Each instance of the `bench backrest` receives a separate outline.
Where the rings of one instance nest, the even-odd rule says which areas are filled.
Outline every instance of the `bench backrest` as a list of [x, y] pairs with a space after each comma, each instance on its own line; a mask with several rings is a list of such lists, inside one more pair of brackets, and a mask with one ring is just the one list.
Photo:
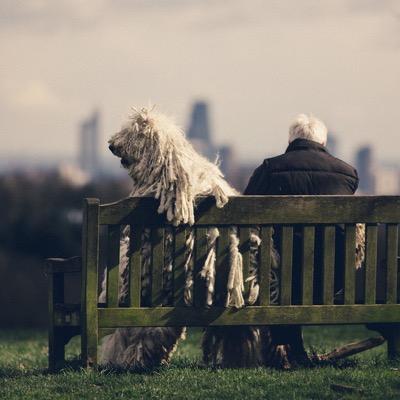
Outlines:
[[[184, 307], [183, 297], [185, 274], [184, 268], [185, 226], [174, 228], [173, 297], [172, 307], [161, 307], [164, 257], [164, 240], [165, 228], [169, 225], [164, 216], [157, 213], [158, 202], [152, 198], [128, 198], [112, 204], [100, 205], [97, 199], [85, 199], [83, 234], [83, 268], [82, 301], [85, 315], [89, 318], [97, 309], [99, 316], [99, 327], [107, 328], [130, 325], [182, 325], [284, 323], [303, 323], [388, 322], [400, 321], [398, 257], [400, 212], [400, 196], [237, 196], [232, 198], [224, 208], [218, 209], [213, 198], [205, 198], [199, 201], [195, 214], [194, 288], [194, 307]], [[208, 310], [203, 308], [204, 281], [198, 276], [207, 250], [206, 231], [209, 226], [217, 226], [220, 233], [217, 244], [217, 259], [215, 292], [224, 297], [229, 269], [229, 226], [238, 226], [245, 279], [249, 269], [249, 235], [251, 226], [259, 226], [261, 240], [259, 268], [260, 292], [258, 306], [235, 312], [223, 310], [220, 303]], [[131, 229], [131, 253], [129, 263], [129, 307], [120, 307], [118, 303], [118, 286], [119, 244], [121, 229], [128, 225]], [[151, 228], [152, 255], [151, 276], [151, 307], [141, 311], [141, 233], [144, 228]], [[271, 262], [270, 244], [274, 225], [281, 225], [280, 262], [280, 293], [279, 306], [269, 307], [270, 288], [269, 281]], [[335, 229], [336, 224], [344, 224], [344, 304], [334, 307]], [[355, 257], [356, 223], [366, 223], [366, 257], [363, 272], [365, 289], [361, 305], [356, 303], [356, 284]], [[98, 308], [99, 228], [103, 225], [107, 225], [107, 304], [105, 309]], [[385, 307], [379, 306], [380, 310], [366, 305], [376, 305], [378, 243], [378, 224], [386, 224], [384, 295]], [[317, 226], [323, 237], [322, 272], [322, 294], [320, 304], [313, 305], [314, 252]], [[302, 250], [301, 265], [293, 266], [293, 231], [298, 224], [302, 225]], [[293, 305], [292, 268], [301, 268], [301, 305]], [[308, 306], [313, 306], [313, 315]]]

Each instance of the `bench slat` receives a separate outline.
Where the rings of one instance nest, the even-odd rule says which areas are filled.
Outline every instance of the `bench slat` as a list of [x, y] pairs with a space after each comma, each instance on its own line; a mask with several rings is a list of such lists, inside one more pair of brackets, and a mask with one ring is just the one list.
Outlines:
[[387, 323], [393, 322], [397, 323], [400, 319], [400, 306], [392, 304], [384, 304], [380, 305], [333, 305], [329, 306], [323, 305], [301, 306], [270, 306], [266, 307], [250, 306], [238, 310], [233, 308], [215, 307], [198, 309], [191, 307], [181, 307], [135, 308], [99, 309], [99, 324], [101, 328], [106, 328], [132, 326], [208, 326], [241, 325], [287, 325], [298, 324], [305, 325], [324, 324]]
[[344, 304], [355, 304], [355, 277], [356, 271], [355, 267], [356, 261], [355, 245], [356, 241], [356, 228], [355, 224], [347, 224], [345, 227], [345, 271]]
[[292, 298], [292, 273], [293, 251], [293, 226], [282, 226], [281, 243], [281, 286], [280, 305], [290, 305]]
[[[394, 223], [400, 223], [400, 196], [247, 196], [236, 196], [230, 198], [228, 203], [222, 208], [216, 207], [214, 198], [199, 199], [195, 212], [196, 225], [239, 225], [288, 224], [329, 224], [367, 222]], [[157, 213], [159, 202], [155, 198], [128, 198], [116, 203], [102, 205], [100, 212], [100, 224], [127, 224], [134, 223], [146, 225], [161, 225], [167, 223], [165, 216]]]
[[207, 232], [207, 228], [197, 228], [195, 234], [195, 247], [194, 278], [194, 303], [195, 307], [203, 307], [205, 304], [205, 299], [206, 289], [205, 280], [200, 275], [201, 271], [206, 259], [207, 253], [207, 238], [206, 236]]
[[368, 224], [366, 227], [366, 247], [365, 270], [365, 304], [376, 304], [376, 283], [377, 261], [377, 247], [378, 229], [377, 224]]
[[260, 261], [259, 262], [259, 305], [266, 306], [270, 304], [270, 278], [272, 257], [271, 253], [272, 245], [272, 240], [273, 228], [270, 226], [262, 226], [261, 231]]
[[163, 278], [164, 256], [164, 228], [158, 228], [156, 229], [152, 229], [152, 261], [151, 298], [151, 302], [152, 306], [158, 306], [162, 304], [163, 298]]
[[334, 225], [329, 225], [323, 227], [323, 297], [323, 304], [328, 305], [333, 304], [334, 292], [334, 277], [335, 255], [335, 235], [336, 229]]
[[174, 264], [173, 268], [174, 284], [174, 305], [184, 305], [184, 297], [185, 275], [185, 260], [186, 238], [186, 229], [179, 227], [175, 231], [175, 241]]
[[119, 269], [120, 229], [119, 225], [108, 225], [107, 250], [107, 307], [118, 307], [118, 297], [119, 293], [118, 289], [119, 283]]
[[217, 250], [216, 271], [215, 294], [215, 298], [214, 305], [224, 306], [227, 296], [227, 287], [229, 271], [229, 228], [224, 227], [219, 228], [219, 236], [217, 240]]
[[142, 239], [143, 227], [134, 225], [130, 225], [130, 254], [131, 252], [129, 263], [130, 272], [129, 273], [129, 293], [130, 303], [131, 307], [140, 307], [141, 303], [141, 247]]
[[313, 302], [313, 288], [314, 266], [314, 257], [315, 235], [315, 226], [305, 226], [303, 229], [303, 240], [302, 263], [302, 305], [311, 305]]
[[386, 278], [386, 286], [387, 290], [386, 303], [397, 303], [398, 269], [398, 263], [397, 259], [398, 253], [398, 224], [388, 224], [386, 228], [387, 235], [386, 246], [387, 273]]
[[239, 248], [241, 255], [242, 253], [243, 267], [243, 275], [244, 285], [245, 291], [244, 289], [245, 298], [249, 297], [248, 296], [249, 288], [249, 282], [245, 282], [249, 275], [250, 261], [250, 228], [245, 226], [239, 228], [239, 233], [240, 246]]

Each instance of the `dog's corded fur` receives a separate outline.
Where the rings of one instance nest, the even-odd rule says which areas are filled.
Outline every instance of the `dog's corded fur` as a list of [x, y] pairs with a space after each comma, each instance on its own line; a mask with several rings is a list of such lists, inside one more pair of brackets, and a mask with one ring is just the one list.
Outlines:
[[[217, 207], [225, 206], [229, 196], [239, 194], [224, 179], [217, 165], [210, 162], [195, 151], [191, 144], [186, 139], [183, 132], [166, 116], [153, 110], [135, 110], [127, 124], [109, 140], [110, 148], [115, 155], [121, 158], [121, 163], [127, 170], [133, 182], [132, 196], [153, 196], [159, 200], [158, 213], [165, 213], [167, 219], [175, 225], [194, 223], [194, 212], [195, 200], [200, 196], [215, 196]], [[184, 334], [184, 328], [123, 328], [105, 338], [102, 347], [102, 363], [132, 368], [148, 368], [167, 362], [180, 337]], [[237, 249], [238, 243], [233, 231], [231, 237], [231, 263], [233, 267], [228, 291], [230, 295], [229, 302], [242, 297], [241, 282], [241, 256]], [[125, 298], [127, 291], [127, 267], [129, 255], [129, 229], [126, 229], [121, 240], [120, 272], [122, 279], [122, 288], [121, 299]], [[142, 249], [142, 299], [146, 298], [149, 285], [149, 273], [150, 247], [149, 238], [144, 237]], [[190, 291], [193, 281], [191, 274], [191, 251], [193, 247], [193, 235], [189, 233], [186, 244], [186, 273], [185, 302], [190, 303]], [[208, 261], [204, 268], [215, 272], [214, 260], [212, 254], [213, 247], [211, 243]], [[259, 342], [259, 333], [254, 334], [252, 328], [242, 327], [235, 330], [245, 332]], [[214, 276], [212, 272], [208, 277], [208, 290], [212, 292]], [[105, 301], [106, 296], [104, 280], [100, 301]], [[166, 276], [170, 273], [169, 260], [163, 270]], [[251, 351], [259, 353], [259, 346], [251, 345]], [[211, 228], [208, 235], [210, 239], [216, 228]], [[244, 358], [253, 358], [254, 354], [249, 354]]]

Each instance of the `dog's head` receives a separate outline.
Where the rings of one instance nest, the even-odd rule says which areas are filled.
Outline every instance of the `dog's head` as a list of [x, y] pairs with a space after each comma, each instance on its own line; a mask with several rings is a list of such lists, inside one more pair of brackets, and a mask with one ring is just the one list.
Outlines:
[[113, 154], [120, 158], [122, 166], [126, 168], [133, 181], [134, 186], [133, 195], [138, 196], [154, 196], [160, 200], [159, 213], [166, 212], [168, 220], [175, 224], [186, 223], [194, 223], [193, 210], [194, 196], [190, 178], [193, 149], [185, 137], [183, 132], [170, 118], [152, 109], [143, 108], [134, 111], [129, 120], [120, 131], [114, 134], [109, 141], [109, 148]]

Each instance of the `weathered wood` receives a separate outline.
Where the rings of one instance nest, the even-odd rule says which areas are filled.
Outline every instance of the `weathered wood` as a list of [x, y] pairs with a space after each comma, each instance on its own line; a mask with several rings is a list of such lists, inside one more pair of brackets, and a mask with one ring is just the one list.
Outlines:
[[[400, 223], [400, 196], [236, 196], [230, 198], [228, 203], [222, 208], [216, 208], [214, 198], [202, 198], [195, 210], [196, 225], [239, 225], [300, 224], [304, 223], [313, 224], [330, 224], [368, 222], [373, 223]], [[148, 197], [128, 198], [115, 203], [102, 205], [100, 212], [100, 224], [119, 224], [126, 225], [134, 223], [146, 225], [163, 225], [167, 222], [164, 216], [157, 213], [158, 200]]]
[[303, 240], [302, 263], [302, 305], [311, 305], [313, 302], [313, 288], [314, 266], [314, 258], [315, 236], [315, 226], [305, 226], [303, 229]]
[[389, 326], [389, 331], [387, 336], [386, 337], [388, 344], [388, 358], [392, 360], [400, 360], [400, 323], [392, 325], [391, 330]]
[[335, 233], [336, 229], [335, 226], [329, 225], [323, 227], [323, 297], [323, 304], [328, 305], [333, 304], [334, 294], [334, 277], [335, 255]]
[[163, 283], [164, 252], [164, 229], [160, 228], [152, 229], [152, 275], [151, 298], [151, 302], [152, 306], [157, 306], [162, 305], [163, 295], [163, 291], [162, 287]]
[[81, 346], [82, 348], [82, 362], [84, 367], [89, 367], [97, 364], [98, 326], [98, 314], [97, 310], [98, 292], [98, 267], [99, 245], [99, 199], [85, 199], [84, 206], [82, 240], [83, 247], [82, 284], [81, 304], [82, 326]]
[[355, 267], [356, 261], [355, 247], [356, 239], [356, 225], [350, 224], [345, 226], [345, 271], [344, 304], [355, 304], [355, 275], [356, 271]]
[[129, 304], [133, 307], [140, 307], [141, 303], [141, 247], [142, 241], [143, 227], [135, 225], [130, 225], [130, 247], [129, 270]]
[[283, 226], [281, 236], [281, 277], [280, 284], [281, 288], [280, 299], [280, 305], [290, 305], [292, 297], [292, 273], [293, 251], [293, 227], [289, 226]]
[[184, 298], [185, 276], [185, 261], [186, 239], [186, 230], [181, 227], [176, 228], [175, 241], [174, 266], [173, 265], [174, 289], [174, 306], [184, 305]]
[[201, 271], [206, 259], [207, 253], [207, 238], [206, 236], [207, 232], [207, 228], [197, 228], [195, 234], [195, 250], [194, 273], [194, 307], [201, 307], [205, 305], [205, 300], [206, 288], [205, 281], [200, 275]]
[[376, 300], [376, 282], [377, 260], [377, 248], [378, 228], [376, 224], [368, 224], [366, 227], [366, 247], [365, 270], [365, 304], [375, 304]]
[[243, 275], [245, 291], [245, 298], [249, 297], [248, 296], [249, 286], [249, 282], [245, 282], [249, 275], [250, 261], [250, 228], [245, 226], [239, 228], [239, 238], [240, 242], [239, 246], [239, 250], [242, 255], [243, 265]]
[[387, 235], [386, 244], [386, 257], [387, 263], [386, 286], [386, 303], [397, 303], [398, 272], [398, 263], [397, 259], [398, 255], [398, 224], [388, 224], [386, 228]]
[[118, 305], [119, 287], [119, 253], [120, 243], [120, 225], [109, 225], [108, 228], [107, 253], [107, 307], [117, 307]]
[[44, 274], [67, 273], [74, 273], [81, 272], [82, 264], [82, 258], [79, 256], [68, 258], [50, 258], [46, 259], [44, 270]]
[[[49, 276], [48, 285], [48, 309], [49, 313], [48, 332], [48, 355], [49, 369], [53, 371], [63, 364], [65, 356], [62, 332], [59, 328], [56, 327], [55, 320], [55, 304], [64, 302], [64, 275], [61, 273], [54, 273]], [[51, 264], [52, 261], [47, 260], [47, 264]]]
[[250, 325], [311, 325], [334, 324], [356, 324], [388, 322], [395, 323], [400, 320], [400, 306], [392, 304], [382, 304], [380, 305], [337, 305], [327, 306], [323, 305], [301, 306], [270, 306], [264, 307], [250, 306], [239, 309], [219, 307], [204, 308], [184, 307], [132, 308], [99, 309], [99, 328], [105, 328], [135, 326], [201, 326]]
[[260, 253], [259, 276], [259, 304], [262, 306], [266, 306], [270, 304], [270, 278], [272, 257], [271, 253], [272, 245], [271, 246], [273, 229], [271, 226], [263, 226], [261, 229], [261, 240]]
[[379, 337], [370, 338], [355, 342], [350, 343], [335, 349], [327, 354], [318, 355], [317, 360], [320, 361], [332, 361], [344, 358], [370, 349], [379, 346], [385, 342], [385, 338], [382, 336], [377, 336]]
[[217, 251], [216, 270], [215, 293], [215, 299], [214, 304], [217, 306], [224, 306], [227, 296], [227, 286], [229, 273], [230, 269], [229, 260], [229, 228], [223, 227], [219, 228], [219, 236], [217, 240]]

